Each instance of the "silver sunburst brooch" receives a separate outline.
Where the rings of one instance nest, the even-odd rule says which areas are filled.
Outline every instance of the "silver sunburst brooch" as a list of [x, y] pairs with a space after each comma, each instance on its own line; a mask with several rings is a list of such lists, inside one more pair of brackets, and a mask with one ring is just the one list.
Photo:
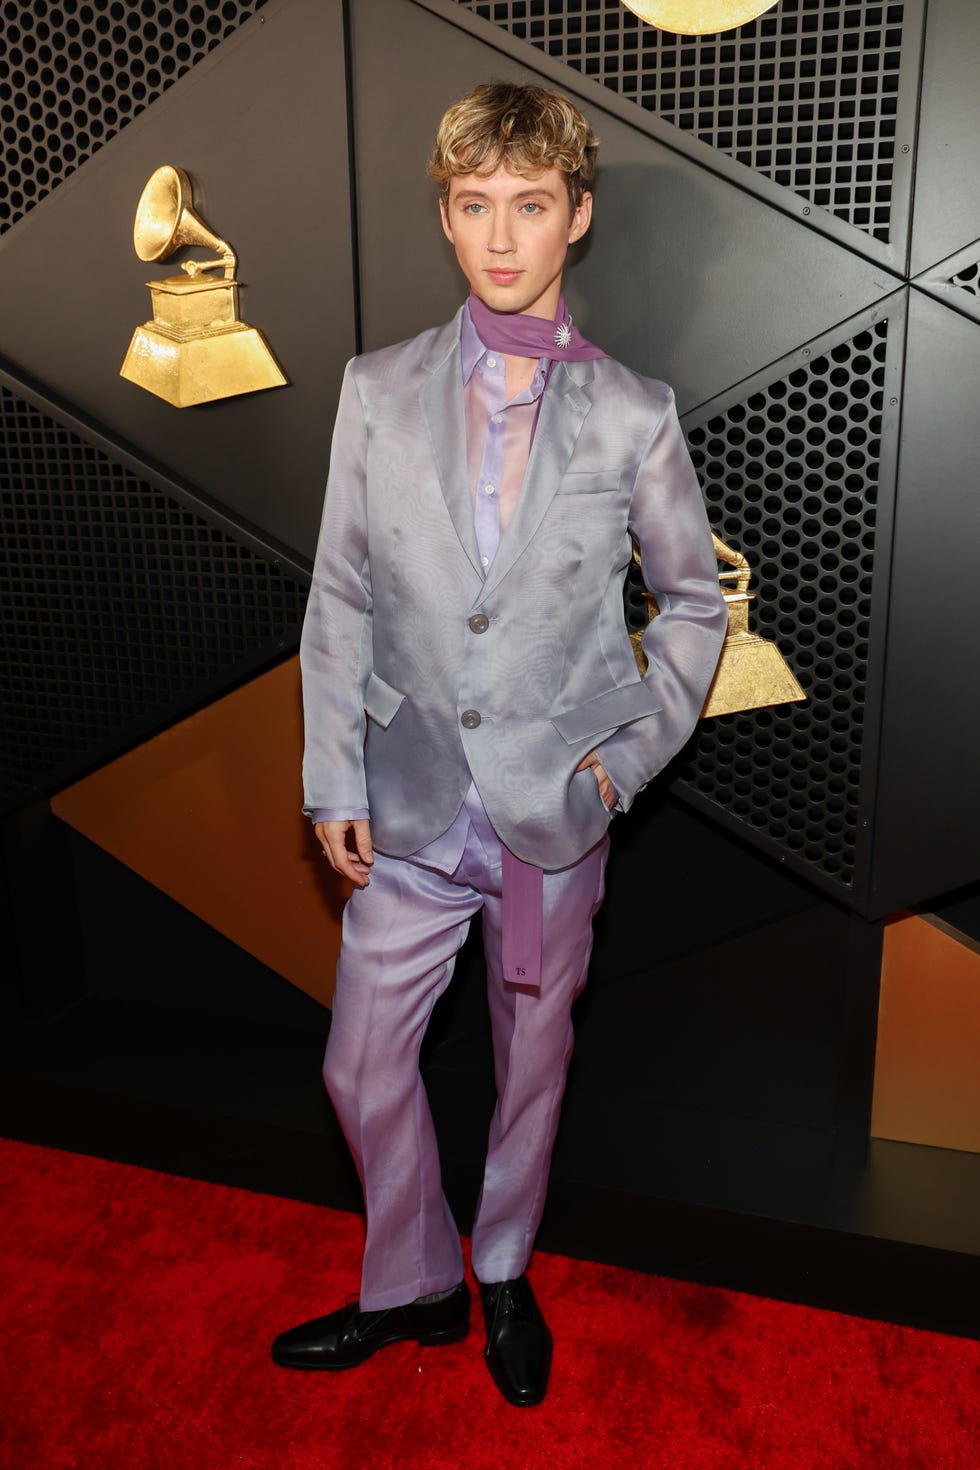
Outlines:
[[571, 345], [571, 334], [572, 320], [570, 316], [564, 321], [557, 326], [554, 335], [555, 344], [560, 348], [565, 349]]

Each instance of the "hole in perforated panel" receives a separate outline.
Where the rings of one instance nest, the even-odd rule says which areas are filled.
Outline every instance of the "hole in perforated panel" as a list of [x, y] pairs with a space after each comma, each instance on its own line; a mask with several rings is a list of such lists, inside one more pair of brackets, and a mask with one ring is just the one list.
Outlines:
[[976, 298], [980, 298], [980, 261], [965, 267], [949, 279], [949, 284], [967, 292]]

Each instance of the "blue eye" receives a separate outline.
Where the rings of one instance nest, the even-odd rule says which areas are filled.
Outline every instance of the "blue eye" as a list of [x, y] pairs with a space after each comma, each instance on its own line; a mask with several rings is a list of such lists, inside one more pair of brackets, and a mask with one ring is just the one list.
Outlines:
[[524, 204], [523, 209], [525, 212], [536, 213], [541, 213], [541, 207], [538, 203], [531, 201]]

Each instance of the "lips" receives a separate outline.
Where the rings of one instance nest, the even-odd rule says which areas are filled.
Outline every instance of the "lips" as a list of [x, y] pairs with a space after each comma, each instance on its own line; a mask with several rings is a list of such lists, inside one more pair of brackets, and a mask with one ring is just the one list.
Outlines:
[[508, 284], [517, 280], [523, 273], [519, 270], [514, 270], [502, 269], [496, 270], [492, 269], [485, 272], [493, 281], [499, 284]]

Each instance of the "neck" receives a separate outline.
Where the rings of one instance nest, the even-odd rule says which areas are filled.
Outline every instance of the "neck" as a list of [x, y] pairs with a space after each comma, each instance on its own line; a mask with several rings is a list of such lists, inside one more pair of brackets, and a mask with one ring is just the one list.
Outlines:
[[560, 276], [541, 297], [518, 314], [532, 316], [551, 321], [556, 318], [562, 293], [562, 280]]
[[503, 321], [509, 320], [520, 322], [526, 318], [536, 321], [552, 323], [556, 320], [562, 298], [560, 288], [554, 292], [549, 292], [521, 311], [510, 311], [503, 307], [492, 304], [471, 290], [471, 296], [475, 296], [481, 306]]

